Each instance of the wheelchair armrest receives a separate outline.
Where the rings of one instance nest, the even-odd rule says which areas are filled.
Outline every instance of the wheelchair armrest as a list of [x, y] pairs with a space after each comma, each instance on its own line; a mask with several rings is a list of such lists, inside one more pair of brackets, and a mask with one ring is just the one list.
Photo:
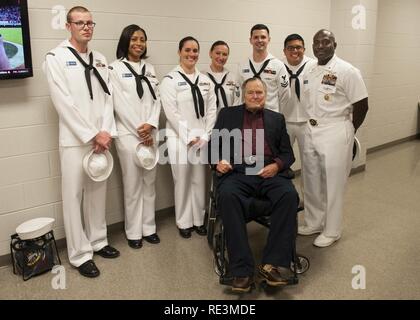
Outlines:
[[294, 171], [290, 168], [288, 168], [285, 172], [285, 176], [290, 179], [294, 179], [295, 177], [296, 176]]

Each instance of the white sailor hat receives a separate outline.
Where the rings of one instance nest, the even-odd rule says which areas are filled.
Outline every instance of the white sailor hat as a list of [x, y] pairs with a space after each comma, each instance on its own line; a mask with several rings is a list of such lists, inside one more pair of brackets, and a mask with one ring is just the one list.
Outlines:
[[141, 167], [147, 170], [152, 170], [156, 165], [159, 159], [159, 153], [156, 145], [152, 146], [145, 146], [144, 144], [140, 143], [136, 146], [135, 155], [136, 164]]
[[352, 163], [355, 165], [357, 165], [360, 159], [361, 153], [361, 146], [360, 142], [357, 137], [354, 137], [353, 152], [352, 159]]
[[52, 227], [55, 220], [54, 218], [44, 217], [32, 219], [21, 224], [16, 228], [16, 232], [21, 240], [25, 240], [34, 239], [43, 235], [47, 233], [52, 230]]
[[98, 182], [105, 181], [110, 175], [112, 171], [113, 167], [113, 158], [110, 152], [107, 150], [103, 153], [95, 153], [93, 149], [87, 153], [83, 159], [83, 166], [84, 170], [89, 177], [94, 181]]

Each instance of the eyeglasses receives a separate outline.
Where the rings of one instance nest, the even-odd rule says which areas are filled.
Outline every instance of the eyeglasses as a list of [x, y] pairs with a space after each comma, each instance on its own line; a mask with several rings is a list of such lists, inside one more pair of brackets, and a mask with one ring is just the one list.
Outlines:
[[89, 29], [93, 29], [96, 25], [96, 23], [92, 21], [88, 21], [86, 22], [82, 21], [78, 21], [74, 22], [72, 21], [68, 23], [73, 23], [77, 28], [81, 30], [85, 28], [86, 25]]
[[293, 51], [295, 50], [300, 51], [304, 49], [304, 47], [302, 46], [288, 46], [286, 47], [287, 51]]

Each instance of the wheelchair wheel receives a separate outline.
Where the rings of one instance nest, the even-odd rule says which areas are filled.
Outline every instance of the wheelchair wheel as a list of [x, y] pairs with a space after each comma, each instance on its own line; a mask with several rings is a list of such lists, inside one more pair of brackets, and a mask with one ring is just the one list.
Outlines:
[[216, 211], [212, 193], [210, 195], [208, 209], [206, 212], [206, 219], [207, 237], [207, 241], [210, 248], [213, 249], [213, 241], [215, 230], [215, 219]]
[[220, 217], [217, 217], [214, 223], [214, 227], [213, 246], [212, 244], [214, 259], [214, 268], [215, 272], [219, 277], [223, 276], [227, 273], [228, 261], [226, 248], [224, 231], [222, 223]]
[[[309, 259], [306, 257], [298, 254], [296, 263], [295, 264], [292, 260], [290, 268], [292, 272], [296, 272], [296, 274], [302, 274], [306, 272], [309, 269], [310, 265]], [[296, 265], [296, 269], [295, 271], [295, 267]]]

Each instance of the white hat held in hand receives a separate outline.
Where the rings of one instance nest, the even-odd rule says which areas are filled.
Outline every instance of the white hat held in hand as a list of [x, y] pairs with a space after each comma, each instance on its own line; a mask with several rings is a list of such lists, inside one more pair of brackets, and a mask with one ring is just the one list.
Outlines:
[[110, 175], [112, 171], [113, 167], [113, 159], [111, 153], [107, 150], [103, 153], [95, 153], [93, 149], [88, 152], [85, 156], [83, 160], [83, 166], [84, 170], [89, 177], [94, 181], [98, 182], [105, 181]]
[[139, 143], [136, 147], [135, 153], [136, 157], [135, 156], [136, 164], [139, 166], [147, 170], [152, 170], [156, 165], [159, 159], [159, 153], [157, 148], [156, 145], [151, 146], [147, 146], [141, 143]]

